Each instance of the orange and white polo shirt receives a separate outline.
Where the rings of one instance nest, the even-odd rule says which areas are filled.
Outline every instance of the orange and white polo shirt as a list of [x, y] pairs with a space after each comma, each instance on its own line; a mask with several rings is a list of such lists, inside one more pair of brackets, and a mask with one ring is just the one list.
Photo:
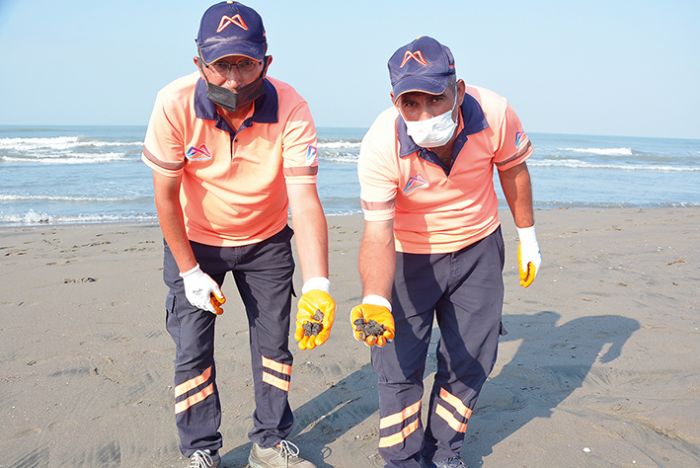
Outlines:
[[288, 202], [286, 184], [315, 184], [318, 168], [316, 129], [307, 103], [291, 86], [273, 78], [264, 79], [264, 95], [255, 101], [254, 111], [235, 132], [217, 112], [214, 103], [207, 98], [206, 84], [196, 72], [168, 84], [158, 93], [145, 138], [142, 160], [154, 171], [169, 177], [182, 176], [180, 199], [183, 209], [188, 238], [193, 241], [213, 246], [235, 246], [251, 244], [267, 239], [281, 230], [287, 223]]
[[468, 86], [459, 114], [459, 119], [451, 169], [446, 167], [432, 151], [420, 147], [407, 135], [405, 123], [394, 106], [380, 114], [363, 138], [359, 159], [358, 170], [361, 188], [361, 203], [366, 221], [393, 220], [396, 251], [410, 253], [447, 253], [457, 251], [487, 236], [496, 230], [500, 224], [497, 198], [493, 184], [493, 169], [506, 170], [523, 162], [531, 156], [533, 149], [517, 115], [504, 98], [487, 89]]

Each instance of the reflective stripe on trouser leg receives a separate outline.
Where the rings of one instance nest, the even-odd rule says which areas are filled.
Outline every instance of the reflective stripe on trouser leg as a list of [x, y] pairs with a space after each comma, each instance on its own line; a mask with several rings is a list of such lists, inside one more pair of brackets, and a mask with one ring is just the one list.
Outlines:
[[[180, 450], [187, 458], [198, 449], [218, 450], [222, 445], [221, 435], [218, 431], [221, 413], [219, 398], [215, 380], [216, 372], [213, 357], [215, 315], [192, 306], [186, 299], [181, 279], [169, 248], [166, 246], [164, 256], [164, 280], [170, 289], [166, 303], [167, 314], [166, 327], [176, 346], [174, 389], [176, 422], [180, 438]], [[214, 279], [221, 282], [222, 274], [211, 274]], [[203, 270], [207, 271], [200, 258], [198, 260]]]
[[388, 467], [419, 467], [419, 457], [423, 439], [423, 429], [421, 421], [421, 401], [423, 393], [423, 376], [432, 323], [433, 312], [429, 312], [407, 318], [396, 318], [396, 335], [394, 340], [382, 348], [373, 347], [371, 353], [373, 367], [378, 377], [379, 403], [379, 452]]
[[438, 461], [460, 454], [469, 420], [482, 387], [493, 367], [496, 360], [504, 291], [502, 275], [503, 261], [503, 243], [501, 233], [499, 229], [488, 237], [452, 255], [452, 272], [448, 291], [437, 306], [436, 316], [441, 333], [441, 338], [437, 350], [438, 366], [431, 394], [423, 455], [428, 460]]
[[388, 467], [420, 467], [420, 451], [423, 441], [423, 428], [420, 421], [420, 402], [423, 392], [423, 379], [434, 314], [435, 305], [446, 288], [449, 274], [449, 257], [445, 255], [411, 254], [397, 252], [392, 298], [393, 312], [396, 328], [396, 338], [383, 348], [372, 347], [372, 365], [378, 377], [380, 417], [380, 429], [379, 452]]
[[292, 278], [294, 267], [290, 242], [293, 231], [286, 226], [280, 233], [256, 245], [244, 247], [241, 251], [241, 260], [234, 270], [234, 277], [245, 306], [249, 322], [251, 355], [256, 407], [253, 416], [254, 427], [249, 434], [250, 439], [262, 447], [272, 447], [290, 434], [294, 418], [288, 402], [288, 393], [291, 385], [292, 355], [288, 347], [291, 306]]

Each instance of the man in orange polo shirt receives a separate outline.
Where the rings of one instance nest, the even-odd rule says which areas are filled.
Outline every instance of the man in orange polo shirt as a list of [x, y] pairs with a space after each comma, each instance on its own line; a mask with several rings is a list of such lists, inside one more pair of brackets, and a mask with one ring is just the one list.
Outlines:
[[[484, 88], [468, 86], [456, 76], [453, 56], [448, 48], [430, 37], [421, 37], [398, 49], [389, 61], [393, 107], [379, 115], [363, 139], [358, 166], [365, 223], [359, 258], [364, 300], [351, 311], [351, 322], [375, 320], [384, 330], [378, 337], [356, 330], [355, 337], [372, 347], [372, 364], [379, 381], [379, 451], [388, 467], [465, 467], [460, 455], [468, 421], [484, 383], [495, 362], [501, 321], [504, 288], [502, 276], [504, 250], [492, 173], [496, 168], [520, 237], [519, 254], [520, 284], [527, 288], [536, 276], [541, 261], [534, 229], [530, 176], [525, 161], [532, 153], [532, 146], [518, 118], [505, 99]], [[421, 406], [426, 358], [434, 318], [442, 334], [437, 350], [437, 370], [430, 398], [426, 428], [421, 424]]]
[[328, 292], [327, 225], [316, 189], [318, 165], [316, 130], [306, 101], [289, 85], [266, 75], [273, 58], [266, 55], [267, 41], [262, 20], [255, 10], [230, 0], [213, 5], [203, 14], [197, 39], [196, 72], [168, 84], [158, 94], [146, 135], [142, 159], [153, 171], [155, 202], [164, 240], [164, 279], [169, 291], [166, 301], [168, 330], [176, 345], [175, 376], [175, 409], [181, 452], [190, 459], [190, 467], [218, 467], [223, 439], [218, 431], [221, 415], [214, 360], [214, 326], [225, 299], [219, 288], [230, 270], [246, 309], [249, 326], [256, 408], [249, 436], [253, 443], [249, 459], [251, 467], [314, 467], [300, 456], [298, 448], [286, 439], [294, 422], [288, 399], [293, 362], [288, 343], [294, 263], [290, 243], [293, 233], [287, 224], [287, 211], [291, 210], [304, 282], [297, 312], [295, 337], [301, 349], [312, 349], [328, 340], [334, 318], [335, 304]]

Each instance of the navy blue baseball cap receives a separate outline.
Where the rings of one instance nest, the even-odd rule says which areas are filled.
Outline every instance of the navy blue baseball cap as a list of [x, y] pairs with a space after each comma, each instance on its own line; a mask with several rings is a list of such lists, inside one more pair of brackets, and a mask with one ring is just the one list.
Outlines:
[[444, 92], [451, 79], [456, 74], [453, 56], [449, 48], [441, 44], [436, 40], [427, 36], [421, 36], [408, 44], [399, 48], [388, 61], [388, 65], [394, 100], [398, 99], [401, 94], [414, 91], [432, 94], [440, 94]]
[[263, 60], [267, 51], [266, 35], [262, 19], [256, 11], [238, 2], [232, 1], [225, 1], [211, 6], [207, 9], [202, 17], [196, 42], [202, 57], [206, 63], [212, 63], [226, 56], [235, 55], [243, 55], [259, 61]]

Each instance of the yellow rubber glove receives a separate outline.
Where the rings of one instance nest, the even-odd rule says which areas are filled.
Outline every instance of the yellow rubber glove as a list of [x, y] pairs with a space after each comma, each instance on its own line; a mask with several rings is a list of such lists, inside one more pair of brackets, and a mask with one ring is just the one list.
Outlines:
[[[364, 303], [352, 308], [350, 318], [354, 336], [357, 341], [361, 341], [371, 347], [375, 345], [382, 347], [395, 336], [395, 325], [392, 313], [390, 309], [383, 305], [368, 304]], [[384, 327], [383, 335], [377, 336], [372, 335], [366, 336], [356, 330], [355, 321], [362, 320], [366, 322], [373, 320]]]
[[[295, 339], [298, 343], [300, 349], [312, 349], [325, 343], [329, 339], [334, 322], [336, 304], [330, 294], [322, 290], [316, 289], [312, 289], [301, 296], [298, 303], [298, 309], [296, 319]], [[315, 327], [322, 326], [320, 332], [316, 335], [305, 336], [304, 326], [308, 323]], [[317, 319], [322, 314], [321, 320]]]
[[520, 285], [526, 288], [530, 286], [535, 279], [541, 264], [541, 255], [535, 233], [535, 228], [532, 226], [525, 228], [517, 228], [519, 238], [518, 253], [518, 262]]

